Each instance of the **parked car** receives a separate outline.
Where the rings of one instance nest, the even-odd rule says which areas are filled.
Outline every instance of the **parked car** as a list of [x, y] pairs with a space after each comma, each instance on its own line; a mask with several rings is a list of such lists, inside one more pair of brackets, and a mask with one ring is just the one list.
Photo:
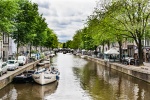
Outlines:
[[37, 60], [36, 54], [32, 53], [34, 54], [31, 54], [31, 58], [34, 58], [32, 59]]
[[1, 62], [0, 67], [0, 76], [1, 76], [5, 73], [7, 73], [7, 69], [8, 67], [6, 62]]
[[54, 53], [50, 53], [50, 57], [54, 57], [56, 55]]
[[19, 63], [18, 64], [17, 60], [8, 60], [7, 62], [7, 66], [8, 66], [7, 70], [14, 70], [18, 69]]
[[19, 66], [22, 65], [22, 66], [26, 64], [27, 62], [27, 58], [24, 56], [18, 56], [18, 60]]
[[133, 65], [135, 64], [135, 59], [132, 57], [126, 57], [123, 59], [123, 63], [127, 65], [130, 65], [128, 64]]
[[9, 55], [8, 58], [8, 60], [16, 60], [16, 59], [13, 55]]

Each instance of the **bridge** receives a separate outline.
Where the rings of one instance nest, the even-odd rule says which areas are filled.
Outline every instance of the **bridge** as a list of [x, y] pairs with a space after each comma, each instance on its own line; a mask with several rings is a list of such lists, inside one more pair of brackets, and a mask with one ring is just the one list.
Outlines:
[[67, 53], [73, 53], [73, 49], [65, 48], [59, 48], [61, 49], [57, 49], [56, 52], [60, 52]]

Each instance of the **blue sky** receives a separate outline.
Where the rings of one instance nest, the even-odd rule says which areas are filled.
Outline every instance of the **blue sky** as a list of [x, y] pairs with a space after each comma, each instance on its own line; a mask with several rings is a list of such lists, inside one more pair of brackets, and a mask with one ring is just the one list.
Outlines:
[[85, 21], [87, 18], [87, 16], [91, 15], [94, 9], [95, 6], [96, 8], [96, 0], [30, 0], [33, 2], [37, 3], [39, 6], [39, 13], [43, 14], [43, 17], [46, 18], [46, 21], [48, 25], [48, 27], [52, 29], [57, 34], [59, 42], [66, 42], [68, 40], [72, 40], [72, 38], [77, 30], [83, 28], [84, 26]]

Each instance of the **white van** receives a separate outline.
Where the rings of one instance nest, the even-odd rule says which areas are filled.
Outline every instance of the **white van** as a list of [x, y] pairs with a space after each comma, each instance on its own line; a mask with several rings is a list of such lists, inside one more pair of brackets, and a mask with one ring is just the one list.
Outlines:
[[1, 76], [5, 73], [7, 73], [7, 69], [8, 67], [6, 62], [0, 62], [0, 76]]
[[23, 65], [22, 66], [26, 64], [27, 62], [27, 58], [24, 56], [18, 56], [18, 61], [19, 65]]

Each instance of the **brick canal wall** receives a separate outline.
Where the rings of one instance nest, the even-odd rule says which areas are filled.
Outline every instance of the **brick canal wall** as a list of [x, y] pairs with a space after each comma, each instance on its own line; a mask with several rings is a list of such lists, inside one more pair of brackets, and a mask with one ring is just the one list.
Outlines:
[[36, 64], [39, 63], [40, 60], [30, 63], [27, 64], [23, 66], [19, 66], [20, 68], [14, 71], [8, 71], [6, 75], [5, 73], [1, 78], [0, 76], [0, 89], [1, 89], [7, 85], [12, 82], [13, 78], [19, 74], [20, 74], [25, 71], [32, 69], [35, 69], [36, 68]]
[[104, 66], [109, 67], [116, 70], [129, 75], [145, 81], [149, 83], [150, 83], [150, 68], [146, 68], [146, 66], [140, 66], [126, 65], [121, 64], [113, 62], [105, 61], [102, 59], [96, 58], [89, 56], [85, 56], [84, 58], [98, 63]]

